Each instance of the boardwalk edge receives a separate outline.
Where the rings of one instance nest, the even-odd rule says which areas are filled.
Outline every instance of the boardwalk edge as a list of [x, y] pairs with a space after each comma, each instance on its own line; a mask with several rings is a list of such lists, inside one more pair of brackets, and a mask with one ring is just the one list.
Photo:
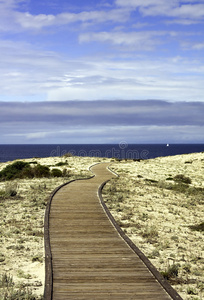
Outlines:
[[[74, 179], [63, 184], [54, 189], [54, 190], [49, 196], [45, 212], [44, 221], [44, 239], [45, 259], [45, 277], [44, 296], [44, 300], [52, 300], [53, 288], [53, 274], [52, 257], [50, 241], [49, 228], [49, 218], [52, 200], [55, 194], [63, 187], [75, 181], [82, 180], [88, 180], [94, 177], [95, 175], [86, 178], [82, 178]], [[90, 166], [89, 171], [93, 173], [90, 169], [94, 165]]]
[[[121, 228], [117, 223], [103, 200], [102, 191], [107, 182], [111, 180], [107, 180], [99, 187], [98, 194], [101, 204], [111, 222], [120, 235], [134, 252], [137, 254], [153, 275], [173, 300], [183, 300], [179, 294], [176, 291], [160, 273], [156, 268], [144, 254], [130, 239]], [[119, 175], [117, 174], [108, 167], [108, 170], [114, 174], [119, 177]]]

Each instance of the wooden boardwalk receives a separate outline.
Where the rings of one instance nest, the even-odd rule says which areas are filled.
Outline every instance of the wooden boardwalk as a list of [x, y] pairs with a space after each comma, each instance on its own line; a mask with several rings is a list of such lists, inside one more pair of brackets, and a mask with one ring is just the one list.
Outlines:
[[[102, 183], [116, 176], [107, 169], [108, 164], [105, 163], [92, 166], [92, 172], [96, 175], [92, 178], [87, 180], [80, 180], [74, 181], [60, 188], [52, 197], [50, 206], [48, 210], [47, 228], [45, 227], [46, 278], [45, 287], [45, 299], [64, 300], [86, 300], [109, 300], [118, 299], [128, 300], [157, 299], [159, 300], [182, 299], [158, 274], [160, 274], [153, 268], [153, 273], [156, 272], [156, 278], [141, 259], [140, 251], [136, 247], [132, 249], [119, 233], [108, 217], [103, 206], [99, 200], [98, 190]], [[51, 245], [51, 254], [49, 247]]]

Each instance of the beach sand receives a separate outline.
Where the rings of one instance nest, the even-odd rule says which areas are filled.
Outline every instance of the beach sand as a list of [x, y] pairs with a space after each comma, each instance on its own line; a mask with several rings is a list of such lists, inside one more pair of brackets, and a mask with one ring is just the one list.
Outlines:
[[[1, 288], [2, 275], [7, 274], [8, 279], [10, 276], [15, 284], [14, 288], [18, 290], [25, 290], [29, 289], [41, 299], [44, 291], [45, 265], [44, 267], [44, 217], [46, 205], [49, 196], [54, 189], [60, 185], [73, 179], [78, 178], [90, 177], [92, 174], [89, 170], [90, 165], [108, 160], [104, 158], [76, 157], [51, 157], [47, 158], [42, 158], [26, 159], [22, 161], [42, 164], [51, 168], [67, 169], [67, 177], [51, 178], [18, 179], [8, 182], [0, 182], [0, 195], [2, 190], [17, 186], [17, 196], [4, 199], [0, 199], [0, 289], [0, 300], [3, 299], [3, 295], [7, 288]], [[0, 163], [0, 171], [7, 165], [14, 162]], [[67, 165], [61, 166], [55, 164], [67, 162]]]
[[[115, 171], [120, 177], [112, 180], [106, 184], [103, 192], [104, 200], [117, 221], [126, 233], [154, 264], [159, 271], [169, 273], [170, 267], [174, 267], [174, 276], [171, 276], [170, 281], [174, 287], [184, 299], [203, 299], [204, 293], [204, 254], [203, 231], [195, 230], [203, 221], [204, 175], [204, 153], [191, 154], [137, 161], [122, 160], [112, 159], [111, 169]], [[0, 277], [4, 274], [12, 276], [16, 288], [25, 286], [31, 288], [36, 295], [40, 298], [44, 290], [44, 243], [43, 239], [44, 213], [48, 196], [57, 186], [74, 178], [86, 177], [90, 176], [89, 166], [97, 162], [110, 161], [105, 158], [75, 157], [52, 157], [48, 158], [38, 158], [28, 159], [23, 161], [36, 162], [54, 168], [57, 163], [67, 161], [67, 165], [56, 167], [62, 170], [66, 168], [68, 172], [68, 177], [60, 178], [27, 179], [15, 180], [12, 184], [17, 184], [17, 195], [8, 199], [0, 200]], [[0, 191], [5, 189], [9, 182], [0, 182]], [[184, 184], [180, 181], [187, 178], [191, 183]], [[0, 163], [0, 170], [10, 163]], [[175, 175], [182, 175], [176, 179]]]
[[204, 227], [204, 153], [172, 156], [140, 161], [122, 161], [114, 164], [110, 167], [121, 177], [112, 180], [105, 187], [103, 193], [106, 203], [116, 220], [129, 237], [151, 261], [159, 271], [164, 272], [177, 292], [185, 299], [204, 299]]

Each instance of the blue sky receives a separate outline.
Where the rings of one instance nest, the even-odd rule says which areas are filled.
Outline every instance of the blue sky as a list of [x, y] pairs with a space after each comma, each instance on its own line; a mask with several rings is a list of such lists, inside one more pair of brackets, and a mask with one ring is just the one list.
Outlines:
[[[0, 86], [0, 128], [1, 144], [10, 143], [115, 143], [125, 140], [129, 143], [203, 143], [204, 124], [202, 115], [204, 102], [204, 0], [197, 1], [193, 0], [93, 0], [0, 0], [0, 55], [1, 59]], [[36, 118], [28, 112], [28, 108], [37, 114]]]

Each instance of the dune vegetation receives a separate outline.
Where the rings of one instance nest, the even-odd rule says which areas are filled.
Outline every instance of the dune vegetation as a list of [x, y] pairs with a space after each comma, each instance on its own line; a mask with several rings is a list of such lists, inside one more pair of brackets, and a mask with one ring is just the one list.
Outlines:
[[44, 283], [45, 274], [44, 265], [44, 215], [47, 201], [51, 192], [60, 185], [73, 179], [88, 177], [93, 174], [89, 170], [90, 165], [102, 161], [107, 160], [102, 158], [73, 157], [66, 155], [62, 157], [38, 158], [29, 159], [5, 163], [0, 163], [0, 267], [0, 300], [6, 300], [43, 299]]
[[[204, 226], [203, 214], [204, 190], [204, 153], [181, 155], [170, 157], [166, 157], [147, 160], [124, 160], [112, 159], [111, 169], [119, 175], [106, 184], [103, 190], [103, 196], [106, 204], [120, 226], [133, 241], [145, 254], [162, 274], [173, 286], [184, 299], [201, 300], [204, 295], [204, 246], [203, 242]], [[62, 157], [36, 158], [4, 163], [0, 163], [0, 300], [24, 299], [43, 300], [45, 270], [44, 269], [44, 215], [47, 201], [51, 192], [58, 186], [73, 179], [89, 177], [91, 173], [88, 168], [93, 164], [110, 160], [105, 158], [73, 157], [68, 154]]]
[[107, 205], [117, 222], [129, 237], [149, 259], [185, 300], [189, 299], [200, 300], [204, 298], [204, 189], [204, 153], [180, 155], [170, 157], [162, 157], [154, 159], [137, 161], [119, 161], [110, 167], [120, 176], [107, 183], [103, 191], [103, 197]]

